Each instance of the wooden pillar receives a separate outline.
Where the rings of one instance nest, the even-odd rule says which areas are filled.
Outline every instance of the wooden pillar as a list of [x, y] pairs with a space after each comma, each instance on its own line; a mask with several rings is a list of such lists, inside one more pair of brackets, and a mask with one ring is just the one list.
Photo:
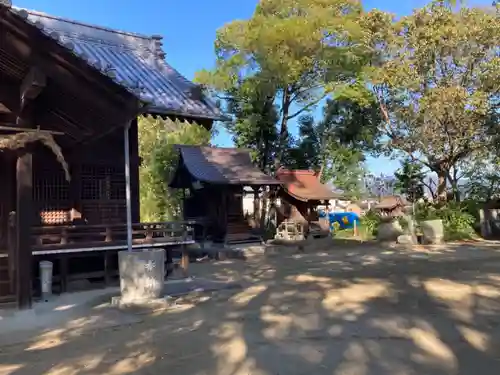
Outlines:
[[30, 308], [32, 303], [32, 263], [31, 240], [31, 228], [34, 216], [32, 200], [32, 154], [28, 151], [24, 151], [18, 156], [16, 166], [17, 194], [17, 212], [16, 216], [17, 236], [15, 257], [16, 269], [16, 292], [19, 309]]
[[[14, 261], [16, 288], [16, 295], [19, 309], [26, 309], [31, 307], [32, 301], [32, 251], [31, 230], [34, 222], [33, 189], [33, 171], [32, 150], [29, 148], [25, 148], [18, 153], [16, 164], [16, 250], [14, 256]], [[44, 73], [36, 67], [32, 67], [22, 81], [19, 88], [19, 109], [16, 115], [16, 126], [23, 128], [33, 128], [36, 123], [35, 115], [36, 99], [45, 87], [46, 83], [46, 77]]]
[[228, 227], [228, 189], [227, 187], [223, 187], [220, 191], [221, 197], [221, 204], [219, 210], [220, 208], [219, 222], [221, 233], [223, 233], [225, 239], [226, 235], [227, 237]]
[[189, 258], [189, 254], [186, 243], [182, 245], [181, 259], [181, 263], [180, 263], [182, 274], [184, 278], [188, 278], [189, 276], [189, 270], [188, 272], [189, 266], [189, 262], [190, 262]]
[[82, 193], [81, 164], [76, 158], [72, 158], [70, 166], [71, 177], [70, 184], [70, 197], [72, 204], [71, 220], [75, 223], [79, 222], [83, 219], [82, 214]]
[[253, 203], [254, 213], [254, 218], [255, 226], [257, 227], [259, 226], [260, 218], [260, 208], [259, 187], [253, 187], [253, 193], [254, 199]]
[[133, 223], [140, 223], [140, 197], [139, 195], [140, 191], [139, 170], [140, 162], [139, 153], [138, 130], [138, 122], [136, 118], [131, 124], [129, 131], [129, 141], [130, 163], [131, 199], [131, 215]]
[[182, 210], [181, 217], [183, 221], [187, 220], [186, 211], [186, 189], [184, 188], [182, 188], [182, 204], [181, 208]]

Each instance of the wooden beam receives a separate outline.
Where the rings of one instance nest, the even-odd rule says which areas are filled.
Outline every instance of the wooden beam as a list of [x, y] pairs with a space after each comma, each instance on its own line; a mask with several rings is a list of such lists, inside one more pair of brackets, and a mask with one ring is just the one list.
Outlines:
[[60, 45], [50, 37], [40, 32], [37, 28], [19, 20], [17, 16], [7, 14], [8, 18], [1, 20], [6, 26], [6, 32], [10, 32], [12, 36], [5, 45], [4, 50], [13, 56], [19, 56], [25, 59], [32, 54], [32, 44], [37, 43], [37, 52], [33, 57], [33, 63], [46, 73], [52, 82], [56, 82], [83, 101], [90, 102], [98, 110], [108, 114], [110, 118], [116, 118], [118, 123], [123, 123], [139, 112], [139, 100], [125, 89], [91, 67], [81, 58], [77, 56], [66, 48]]
[[19, 85], [11, 82], [7, 82], [2, 79], [0, 86], [0, 102], [6, 107], [13, 113], [17, 113], [20, 109], [20, 103], [19, 99], [16, 94], [19, 90]]
[[29, 129], [20, 127], [10, 126], [4, 126], [0, 125], [0, 130], [12, 132], [33, 132], [49, 134], [56, 135], [63, 135], [66, 133], [61, 132], [46, 130], [40, 129], [40, 126], [36, 129]]
[[9, 112], [7, 113], [0, 112], [0, 124], [5, 125], [11, 124], [15, 124], [16, 118], [15, 114]]
[[46, 75], [37, 67], [32, 67], [27, 74], [23, 80], [20, 86], [20, 96], [21, 100], [32, 100], [36, 98], [46, 86]]
[[31, 240], [31, 228], [34, 216], [32, 200], [32, 153], [24, 151], [18, 156], [16, 166], [17, 192], [16, 200], [17, 202], [16, 217], [17, 221], [16, 225], [17, 229], [17, 246], [15, 254], [16, 282], [16, 292], [19, 309], [25, 309], [30, 308], [32, 303], [32, 263]]

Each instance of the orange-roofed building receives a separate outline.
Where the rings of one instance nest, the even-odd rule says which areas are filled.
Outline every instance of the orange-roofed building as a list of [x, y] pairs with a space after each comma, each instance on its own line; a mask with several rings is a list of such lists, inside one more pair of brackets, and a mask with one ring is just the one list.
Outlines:
[[328, 206], [331, 199], [339, 199], [343, 197], [321, 182], [318, 172], [307, 170], [291, 170], [280, 168], [276, 173], [276, 178], [283, 184], [279, 194], [282, 204], [282, 208], [279, 222], [286, 219], [302, 223], [306, 227], [306, 232], [313, 226], [319, 226], [324, 231], [328, 230], [328, 223], [320, 224], [317, 206], [322, 205]]

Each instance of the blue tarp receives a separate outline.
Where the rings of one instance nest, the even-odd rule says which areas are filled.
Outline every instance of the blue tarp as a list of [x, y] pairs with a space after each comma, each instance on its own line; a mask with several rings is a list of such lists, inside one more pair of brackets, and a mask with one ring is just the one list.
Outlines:
[[[357, 226], [359, 226], [359, 217], [356, 213], [352, 212], [332, 212], [328, 214], [331, 231], [335, 230], [333, 225], [336, 221], [339, 225], [339, 229], [348, 229], [353, 228], [355, 221]], [[319, 213], [320, 218], [325, 218], [326, 214], [325, 212], [320, 210]]]

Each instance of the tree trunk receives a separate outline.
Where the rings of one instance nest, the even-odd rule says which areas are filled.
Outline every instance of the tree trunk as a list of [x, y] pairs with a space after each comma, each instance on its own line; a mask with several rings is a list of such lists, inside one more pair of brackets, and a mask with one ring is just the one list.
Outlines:
[[278, 147], [277, 154], [275, 160], [275, 170], [279, 169], [283, 160], [284, 153], [287, 145], [286, 144], [288, 133], [288, 119], [291, 101], [290, 103], [290, 93], [288, 87], [283, 91], [282, 106], [282, 117], [280, 127], [279, 137], [278, 142]]
[[317, 176], [318, 179], [321, 183], [322, 175], [323, 177], [324, 166], [324, 162], [322, 162], [320, 168], [320, 169]]
[[268, 168], [269, 170], [271, 166], [272, 165], [270, 155], [269, 156], [270, 150], [270, 143], [264, 136], [263, 141], [264, 146], [261, 163], [260, 167], [263, 172], [268, 172]]
[[458, 175], [456, 170], [454, 168], [453, 175], [449, 172], [447, 176], [449, 181], [452, 188], [453, 199], [457, 202], [460, 202], [461, 198], [460, 193], [458, 186], [458, 179], [459, 181]]
[[438, 177], [437, 192], [437, 197], [439, 201], [446, 201], [447, 199], [447, 182], [446, 173], [444, 170], [440, 169], [437, 173]]
[[[270, 153], [271, 151], [271, 147], [269, 137], [261, 131], [261, 139], [259, 143], [263, 144], [262, 145], [263, 151], [261, 155], [260, 167], [263, 172], [269, 172], [272, 166], [272, 161]], [[267, 96], [266, 101], [261, 114], [261, 116], [264, 120], [272, 107], [273, 109], [275, 99], [275, 95]], [[260, 123], [261, 129], [265, 129], [266, 123]]]
[[453, 198], [456, 202], [460, 202], [461, 198], [459, 189], [458, 188], [458, 184], [457, 182], [453, 182], [452, 185]]

